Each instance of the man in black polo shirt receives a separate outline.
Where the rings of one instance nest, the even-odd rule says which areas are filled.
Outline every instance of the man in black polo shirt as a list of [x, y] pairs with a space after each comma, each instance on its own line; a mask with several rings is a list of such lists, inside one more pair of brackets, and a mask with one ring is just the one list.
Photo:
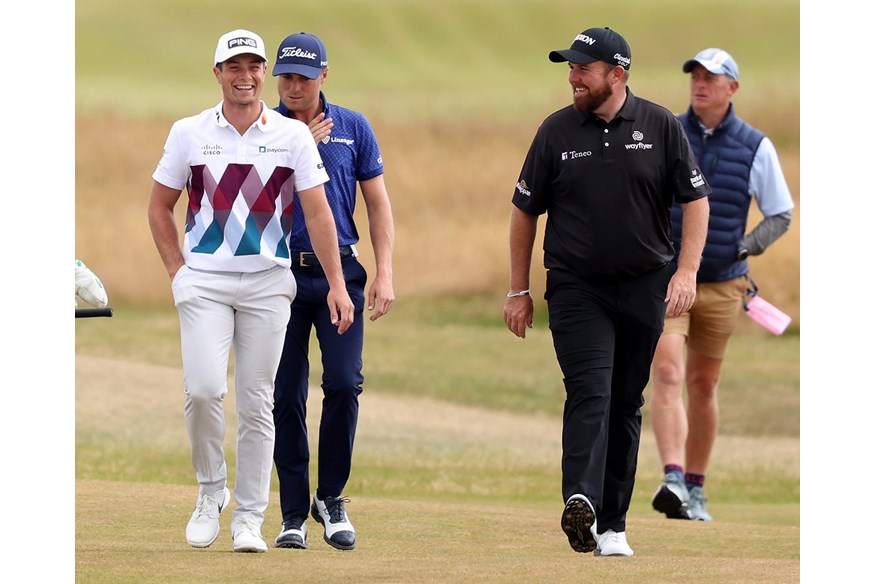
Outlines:
[[[574, 551], [604, 556], [633, 556], [625, 535], [625, 521], [633, 490], [641, 427], [641, 411], [652, 358], [663, 327], [664, 315], [677, 316], [688, 310], [695, 300], [697, 272], [707, 230], [710, 188], [697, 165], [679, 121], [668, 109], [634, 96], [627, 87], [631, 58], [629, 46], [620, 34], [607, 28], [590, 28], [575, 37], [569, 50], [551, 51], [549, 60], [568, 63], [574, 103], [552, 114], [540, 126], [524, 162], [513, 197], [510, 225], [510, 290], [504, 308], [505, 325], [518, 337], [525, 338], [526, 328], [532, 326], [533, 302], [529, 292], [530, 265], [539, 214], [547, 214], [544, 244], [544, 264], [547, 270], [546, 297], [553, 342], [566, 390], [563, 419], [562, 489], [565, 506], [560, 523]], [[677, 269], [670, 265], [674, 255], [670, 229], [670, 209], [674, 199], [682, 205], [684, 230]]]

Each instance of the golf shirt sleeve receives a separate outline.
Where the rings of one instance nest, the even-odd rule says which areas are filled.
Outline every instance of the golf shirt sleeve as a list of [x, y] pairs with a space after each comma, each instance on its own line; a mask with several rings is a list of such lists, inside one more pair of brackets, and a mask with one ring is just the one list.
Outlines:
[[541, 215], [547, 211], [550, 197], [550, 182], [549, 177], [553, 176], [553, 169], [546, 152], [548, 148], [546, 131], [544, 122], [538, 129], [525, 158], [512, 198], [512, 203], [521, 210], [532, 215]]
[[688, 203], [707, 196], [711, 193], [711, 188], [708, 184], [701, 170], [680, 122], [675, 116], [670, 116], [667, 128], [668, 135], [667, 144], [667, 171], [666, 176], [670, 183], [667, 187], [669, 191], [674, 193], [674, 200], [681, 204]]
[[757, 150], [752, 164], [749, 187], [750, 192], [755, 199], [759, 209], [764, 217], [769, 217], [790, 211], [794, 208], [793, 199], [783, 173], [775, 147], [768, 137], [764, 137]]
[[182, 190], [188, 182], [190, 172], [190, 168], [181, 148], [179, 137], [181, 121], [177, 121], [172, 126], [165, 143], [162, 155], [152, 177], [155, 181], [169, 188]]

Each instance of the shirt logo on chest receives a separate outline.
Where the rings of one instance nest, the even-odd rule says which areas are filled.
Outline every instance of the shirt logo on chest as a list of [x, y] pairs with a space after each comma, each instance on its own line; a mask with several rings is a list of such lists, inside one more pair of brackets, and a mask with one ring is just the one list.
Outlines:
[[632, 134], [632, 139], [636, 142], [629, 144], [625, 144], [624, 147], [628, 150], [649, 150], [653, 148], [653, 144], [643, 142], [644, 138], [644, 134], [636, 129]]
[[201, 147], [201, 152], [203, 156], [214, 156], [222, 154], [222, 146], [218, 144], [206, 144]]
[[565, 151], [561, 153], [561, 160], [564, 161], [587, 157], [592, 156], [592, 151], [578, 151], [572, 150], [570, 151]]

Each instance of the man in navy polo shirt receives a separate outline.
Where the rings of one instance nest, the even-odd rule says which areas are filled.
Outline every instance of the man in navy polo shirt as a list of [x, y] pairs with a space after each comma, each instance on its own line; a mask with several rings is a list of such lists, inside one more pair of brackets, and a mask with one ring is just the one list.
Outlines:
[[[274, 545], [283, 548], [306, 548], [308, 511], [324, 528], [324, 540], [336, 549], [353, 550], [356, 542], [355, 530], [347, 515], [343, 492], [350, 475], [353, 448], [358, 416], [358, 397], [362, 390], [363, 315], [367, 274], [357, 258], [358, 231], [354, 222], [357, 182], [361, 189], [369, 220], [369, 229], [377, 270], [367, 294], [368, 309], [374, 311], [370, 318], [373, 322], [388, 312], [393, 304], [392, 259], [395, 226], [383, 176], [383, 161], [372, 128], [363, 114], [329, 103], [321, 90], [329, 72], [325, 46], [317, 36], [303, 32], [288, 36], [279, 46], [272, 74], [278, 78], [279, 106], [274, 110], [309, 125], [330, 178], [325, 187], [336, 225], [347, 290], [354, 303], [356, 317], [345, 335], [338, 335], [326, 307], [328, 281], [312, 249], [311, 239], [301, 215], [296, 208], [291, 229], [292, 270], [299, 288], [293, 303], [274, 391], [274, 416], [276, 431], [274, 459], [279, 481], [283, 525]], [[323, 364], [322, 388], [324, 393], [318, 440], [318, 483], [311, 497], [308, 467], [310, 458], [306, 420], [309, 373], [308, 348], [313, 327], [316, 331]]]
[[[609, 28], [591, 28], [575, 36], [569, 50], [551, 51], [549, 60], [568, 63], [574, 103], [550, 115], [540, 126], [524, 162], [514, 193], [510, 225], [510, 288], [504, 308], [505, 325], [521, 339], [533, 322], [533, 302], [529, 292], [530, 266], [539, 215], [547, 213], [544, 244], [544, 264], [548, 271], [546, 293], [551, 331], [566, 390], [562, 436], [562, 492], [565, 505], [560, 523], [573, 550], [603, 556], [633, 556], [624, 528], [633, 490], [641, 428], [641, 410], [652, 357], [663, 327], [664, 314], [676, 316], [688, 310], [695, 300], [697, 271], [707, 229], [709, 187], [699, 169], [678, 119], [667, 109], [637, 97], [627, 88], [632, 56], [625, 38]], [[685, 229], [676, 270], [670, 227], [670, 209], [674, 200], [682, 205]]]

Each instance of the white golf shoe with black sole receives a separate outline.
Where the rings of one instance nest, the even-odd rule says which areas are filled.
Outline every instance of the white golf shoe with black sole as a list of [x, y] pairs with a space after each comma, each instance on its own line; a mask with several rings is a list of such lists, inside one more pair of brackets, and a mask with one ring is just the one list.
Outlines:
[[275, 548], [307, 549], [307, 527], [303, 519], [295, 518], [288, 521], [284, 521], [280, 533], [275, 540]]
[[327, 497], [322, 501], [314, 493], [311, 509], [311, 515], [318, 522], [324, 526], [324, 540], [331, 546], [340, 550], [354, 550], [356, 542], [355, 530], [346, 513], [345, 504], [349, 499], [342, 497]]

